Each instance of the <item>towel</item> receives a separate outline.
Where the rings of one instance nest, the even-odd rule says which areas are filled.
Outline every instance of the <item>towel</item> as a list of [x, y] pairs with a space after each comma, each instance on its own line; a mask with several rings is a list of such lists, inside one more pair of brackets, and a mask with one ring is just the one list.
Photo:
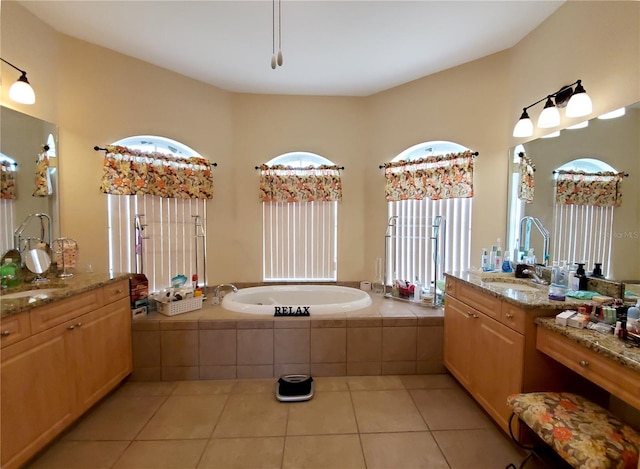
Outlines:
[[565, 293], [565, 296], [578, 299], [583, 299], [590, 300], [597, 296], [601, 296], [599, 293], [590, 291], [576, 291], [570, 290]]

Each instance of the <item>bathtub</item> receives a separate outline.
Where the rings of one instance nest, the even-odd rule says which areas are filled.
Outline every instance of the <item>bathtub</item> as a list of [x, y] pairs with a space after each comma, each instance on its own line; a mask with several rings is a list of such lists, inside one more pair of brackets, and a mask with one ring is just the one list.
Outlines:
[[371, 299], [368, 293], [355, 288], [330, 285], [279, 285], [274, 286], [249, 287], [225, 295], [222, 301], [222, 307], [231, 311], [259, 315], [282, 316], [305, 315], [320, 315], [354, 311], [366, 308], [371, 305]]

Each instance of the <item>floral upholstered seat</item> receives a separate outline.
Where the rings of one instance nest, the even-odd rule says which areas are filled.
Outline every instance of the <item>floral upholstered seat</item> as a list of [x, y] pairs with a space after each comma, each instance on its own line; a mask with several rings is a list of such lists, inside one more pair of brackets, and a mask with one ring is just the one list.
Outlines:
[[638, 464], [638, 454], [640, 450], [640, 434], [628, 425], [622, 422], [605, 409], [578, 395], [569, 393], [539, 392], [512, 395], [508, 397], [507, 402], [515, 414], [558, 454], [573, 467], [587, 469], [636, 469]]

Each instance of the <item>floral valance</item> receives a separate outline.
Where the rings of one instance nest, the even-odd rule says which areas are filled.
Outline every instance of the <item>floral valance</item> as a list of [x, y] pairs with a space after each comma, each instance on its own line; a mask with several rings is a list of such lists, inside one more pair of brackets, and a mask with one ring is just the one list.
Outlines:
[[46, 197], [52, 194], [52, 186], [49, 168], [48, 147], [45, 147], [39, 155], [36, 163], [36, 167], [33, 196], [36, 197]]
[[188, 198], [211, 199], [213, 195], [212, 163], [201, 157], [178, 157], [157, 152], [144, 152], [121, 146], [108, 145], [103, 164], [103, 174], [100, 190], [105, 193], [116, 195], [153, 195], [165, 198]]
[[535, 167], [529, 158], [521, 152], [520, 157], [519, 173], [520, 177], [519, 183], [518, 198], [527, 203], [532, 203], [534, 196], [534, 179]]
[[581, 171], [569, 171], [559, 170], [556, 175], [555, 196], [557, 204], [576, 205], [605, 206], [610, 206], [617, 207], [621, 205], [622, 197], [622, 185], [623, 173], [607, 172], [588, 173]]
[[260, 168], [260, 201], [265, 202], [283, 202], [287, 203], [325, 201], [338, 201], [342, 199], [342, 188], [339, 167], [331, 165], [323, 165], [316, 167], [299, 168], [280, 165], [267, 166], [263, 164]]
[[417, 160], [392, 162], [385, 165], [385, 198], [389, 201], [395, 201], [409, 199], [421, 199], [428, 198], [433, 200], [455, 198], [468, 198], [473, 197], [473, 176], [474, 154], [469, 151], [459, 153], [449, 154], [443, 156], [429, 157]]
[[16, 199], [16, 193], [15, 164], [7, 161], [0, 161], [0, 199]]

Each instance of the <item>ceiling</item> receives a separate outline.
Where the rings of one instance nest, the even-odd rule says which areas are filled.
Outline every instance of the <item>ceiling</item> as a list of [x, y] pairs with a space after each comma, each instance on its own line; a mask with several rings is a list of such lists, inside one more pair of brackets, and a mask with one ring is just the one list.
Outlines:
[[[359, 0], [353, 1], [281, 0], [281, 32], [283, 65], [273, 70], [271, 66], [273, 39], [273, 0], [193, 1], [96, 1], [20, 0], [21, 5], [59, 32], [107, 48], [233, 92], [269, 94], [357, 96], [366, 96], [512, 47], [556, 10], [563, 1], [443, 1]], [[278, 0], [275, 4], [276, 52], [278, 47]]]

